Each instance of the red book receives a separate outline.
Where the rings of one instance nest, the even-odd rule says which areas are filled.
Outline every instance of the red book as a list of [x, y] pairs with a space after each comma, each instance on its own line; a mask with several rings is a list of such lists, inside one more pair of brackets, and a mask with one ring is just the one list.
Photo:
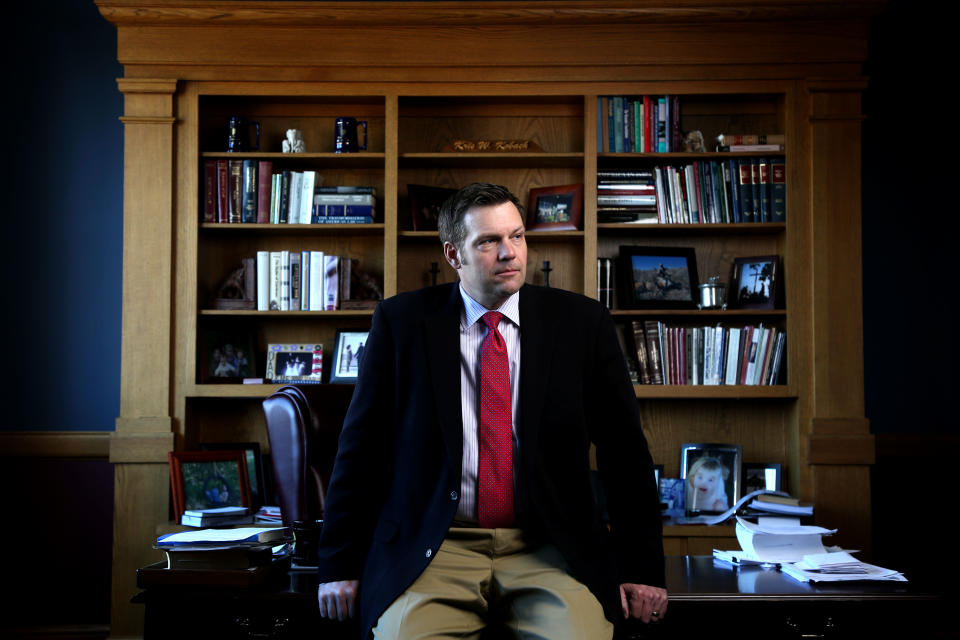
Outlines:
[[273, 165], [272, 161], [259, 161], [258, 166], [258, 208], [257, 223], [265, 224], [270, 222], [270, 210], [272, 186], [272, 181]]
[[228, 161], [225, 159], [220, 159], [216, 161], [217, 169], [217, 192], [218, 196], [217, 209], [217, 223], [229, 223], [229, 178]]
[[218, 191], [217, 164], [215, 160], [206, 160], [204, 163], [204, 181], [205, 195], [202, 221], [206, 223], [217, 223], [218, 211], [217, 207]]

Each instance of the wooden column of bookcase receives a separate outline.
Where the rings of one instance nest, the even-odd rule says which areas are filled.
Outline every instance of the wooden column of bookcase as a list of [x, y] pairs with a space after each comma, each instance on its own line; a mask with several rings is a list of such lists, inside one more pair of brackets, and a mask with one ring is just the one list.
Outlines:
[[[278, 385], [215, 384], [202, 376], [198, 363], [206, 330], [241, 327], [253, 334], [260, 351], [270, 342], [319, 340], [331, 350], [336, 328], [369, 326], [371, 312], [220, 311], [211, 300], [223, 278], [255, 249], [320, 249], [354, 257], [382, 278], [387, 296], [429, 284], [431, 262], [438, 262], [440, 283], [455, 278], [442, 259], [436, 232], [412, 229], [407, 184], [457, 187], [471, 180], [501, 181], [524, 199], [533, 187], [583, 183], [585, 197], [582, 231], [529, 233], [528, 281], [543, 283], [542, 262], [551, 261], [551, 285], [596, 296], [596, 258], [615, 255], [621, 243], [695, 247], [702, 276], [725, 275], [735, 256], [782, 255], [785, 308], [769, 311], [653, 312], [613, 311], [618, 324], [651, 318], [690, 324], [766, 322], [787, 329], [788, 380], [770, 387], [638, 386], [636, 392], [651, 450], [667, 476], [679, 476], [679, 445], [684, 442], [737, 442], [749, 461], [783, 462], [789, 491], [815, 503], [820, 522], [841, 528], [836, 543], [869, 549], [869, 470], [873, 447], [863, 413], [859, 241], [860, 100], [867, 18], [881, 7], [879, 0], [838, 6], [822, 2], [758, 0], [714, 4], [685, 0], [629, 2], [227, 2], [96, 0], [102, 14], [117, 26], [125, 108], [123, 401], [110, 456], [117, 463], [112, 611], [113, 636], [138, 635], [143, 615], [129, 603], [136, 568], [151, 561], [155, 524], [169, 519], [166, 452], [216, 441], [258, 441], [267, 448], [260, 401]], [[787, 222], [750, 225], [610, 225], [597, 222], [597, 169], [648, 167], [721, 155], [603, 153], [596, 141], [597, 96], [679, 94], [683, 129], [701, 129], [708, 140], [719, 133], [786, 133]], [[202, 161], [224, 157], [221, 129], [233, 114], [262, 121], [262, 151], [231, 156], [268, 159], [293, 169], [318, 169], [330, 184], [372, 184], [379, 191], [377, 224], [349, 227], [200, 224]], [[344, 115], [370, 120], [370, 151], [346, 156], [332, 153], [332, 119]], [[730, 529], [668, 528], [669, 553], [700, 553], [730, 542]], [[452, 153], [444, 149], [456, 139], [532, 139], [543, 151], [505, 154]], [[278, 142], [287, 127], [303, 130], [309, 153], [283, 157]]]

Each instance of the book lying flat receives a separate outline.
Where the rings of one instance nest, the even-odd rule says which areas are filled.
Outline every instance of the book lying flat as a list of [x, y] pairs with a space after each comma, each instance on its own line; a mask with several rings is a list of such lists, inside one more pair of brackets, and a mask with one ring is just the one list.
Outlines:
[[204, 529], [167, 534], [157, 538], [157, 547], [167, 547], [177, 545], [219, 544], [229, 543], [242, 544], [273, 542], [284, 538], [287, 534], [287, 529], [283, 527], [244, 527], [228, 529]]

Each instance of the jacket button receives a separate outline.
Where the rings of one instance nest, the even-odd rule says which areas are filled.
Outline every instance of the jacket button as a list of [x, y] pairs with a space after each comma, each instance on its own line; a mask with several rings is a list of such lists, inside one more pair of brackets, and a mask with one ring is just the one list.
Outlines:
[[427, 549], [425, 553], [425, 557], [429, 559], [432, 555], [432, 549]]
[[455, 491], [451, 491], [450, 495], [450, 499], [455, 502], [458, 498], [458, 493]]

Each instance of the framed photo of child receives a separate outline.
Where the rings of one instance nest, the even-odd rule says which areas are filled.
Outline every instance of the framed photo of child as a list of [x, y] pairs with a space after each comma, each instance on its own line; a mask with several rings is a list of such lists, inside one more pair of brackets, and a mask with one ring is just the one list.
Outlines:
[[707, 443], [686, 443], [681, 446], [681, 472], [686, 492], [685, 499], [686, 512], [691, 515], [712, 514], [722, 513], [734, 505], [740, 497], [741, 487], [740, 483], [741, 471], [742, 449], [740, 445]]

